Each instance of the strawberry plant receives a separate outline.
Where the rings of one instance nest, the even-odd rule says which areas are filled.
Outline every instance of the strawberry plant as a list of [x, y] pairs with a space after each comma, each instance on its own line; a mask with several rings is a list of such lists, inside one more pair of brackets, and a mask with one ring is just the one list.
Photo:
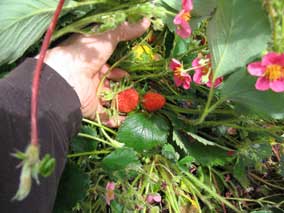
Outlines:
[[[117, 117], [122, 115], [127, 117], [119, 128], [112, 129], [103, 125], [99, 118], [95, 120], [83, 119], [80, 132], [71, 142], [67, 165], [59, 187], [54, 212], [103, 212], [107, 211], [120, 212], [282, 212], [284, 208], [284, 164], [283, 129], [284, 107], [284, 51], [283, 47], [284, 35], [283, 2], [279, 0], [168, 0], [121, 0], [117, 1], [107, 0], [65, 1], [51, 40], [51, 45], [55, 45], [73, 33], [95, 34], [114, 29], [126, 21], [133, 23], [145, 16], [151, 20], [151, 26], [145, 34], [138, 39], [121, 42], [108, 61], [113, 67], [127, 70], [129, 74], [122, 82], [111, 82], [110, 91], [104, 93], [102, 86], [106, 78], [102, 79], [97, 96], [110, 102], [106, 107], [109, 116]], [[8, 72], [25, 57], [37, 54], [44, 34], [56, 10], [58, 1], [53, 0], [39, 1], [1, 0], [0, 5], [0, 56], [1, 72]], [[32, 155], [30, 149], [25, 153], [16, 153], [17, 157], [24, 160], [32, 156], [32, 161], [41, 166], [39, 173], [47, 176], [54, 166], [54, 160], [48, 156], [41, 161], [38, 157], [38, 151]], [[26, 175], [31, 176], [31, 168], [25, 167]]]

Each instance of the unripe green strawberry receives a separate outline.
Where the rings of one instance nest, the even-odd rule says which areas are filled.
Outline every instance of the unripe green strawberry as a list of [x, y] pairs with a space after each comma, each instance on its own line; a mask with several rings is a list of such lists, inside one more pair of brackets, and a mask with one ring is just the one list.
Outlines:
[[142, 104], [145, 110], [149, 111], [147, 112], [152, 112], [156, 111], [160, 109], [164, 106], [166, 101], [165, 98], [165, 97], [158, 93], [151, 92], [147, 92], [144, 96], [142, 102]]
[[132, 111], [135, 110], [138, 104], [139, 100], [139, 95], [137, 91], [133, 88], [129, 88], [131, 89], [127, 89], [119, 93], [118, 94], [118, 108], [119, 112], [127, 113]]

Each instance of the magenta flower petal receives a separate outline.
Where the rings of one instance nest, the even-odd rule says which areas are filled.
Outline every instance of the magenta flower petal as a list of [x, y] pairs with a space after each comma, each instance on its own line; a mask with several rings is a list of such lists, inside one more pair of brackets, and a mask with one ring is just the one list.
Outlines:
[[153, 200], [158, 203], [162, 202], [161, 201], [161, 197], [160, 194], [155, 195], [153, 196]]
[[182, 85], [183, 83], [183, 81], [180, 77], [174, 76], [174, 81], [176, 86], [178, 87]]
[[181, 25], [182, 23], [183, 21], [184, 23], [184, 19], [182, 17], [185, 12], [184, 10], [181, 10], [175, 17], [173, 21], [175, 25]]
[[151, 194], [147, 196], [146, 200], [149, 204], [156, 203], [160, 203], [162, 199], [160, 194], [157, 194], [153, 195]]
[[193, 77], [193, 81], [197, 84], [202, 84], [202, 70], [200, 69], [196, 69], [194, 74]]
[[191, 11], [193, 9], [193, 5], [192, 0], [182, 0], [182, 9], [189, 11]]
[[114, 190], [115, 188], [115, 183], [113, 182], [108, 182], [106, 186], [106, 190]]
[[191, 34], [191, 30], [190, 26], [188, 22], [190, 19], [190, 11], [186, 9], [183, 8], [179, 13], [175, 16], [174, 21], [173, 21], [176, 26], [177, 30], [176, 31], [177, 34], [184, 39], [189, 37]]
[[275, 92], [284, 92], [284, 80], [274, 80], [276, 81], [271, 81], [270, 84], [270, 88]]
[[181, 62], [176, 59], [172, 58], [174, 59], [171, 59], [169, 67], [170, 67], [170, 69], [174, 71], [182, 66]]
[[265, 68], [262, 64], [261, 62], [252, 62], [254, 63], [250, 63], [247, 67], [249, 73], [254, 76], [259, 76], [257, 77], [263, 76], [264, 72], [265, 72]]
[[281, 61], [281, 55], [278, 54], [274, 52], [269, 52], [271, 53], [267, 53], [264, 57], [263, 55], [262, 61], [262, 65], [265, 66], [272, 64], [278, 64], [279, 61]]
[[[223, 77], [220, 77], [216, 79], [214, 83], [214, 88], [218, 87], [223, 81]], [[210, 79], [206, 84], [207, 87], [211, 88], [212, 86], [212, 82]]]
[[190, 89], [191, 85], [191, 79], [186, 79], [183, 83], [183, 88], [186, 90]]
[[180, 28], [180, 29], [176, 31], [177, 35], [178, 35], [182, 38], [184, 39], [188, 38], [191, 34], [191, 29], [189, 28]]
[[115, 199], [114, 188], [115, 190], [115, 183], [113, 182], [108, 182], [106, 186], [106, 193], [105, 198], [107, 205], [110, 205], [110, 202]]
[[264, 91], [268, 90], [270, 88], [270, 84], [269, 80], [264, 77], [261, 77], [257, 79], [255, 86], [257, 90]]
[[192, 62], [192, 66], [195, 67], [196, 67], [200, 66], [199, 61], [200, 60], [197, 56]]

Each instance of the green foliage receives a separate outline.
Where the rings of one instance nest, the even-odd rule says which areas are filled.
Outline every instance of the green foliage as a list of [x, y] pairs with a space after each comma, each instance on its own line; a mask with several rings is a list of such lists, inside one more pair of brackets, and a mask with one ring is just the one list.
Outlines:
[[233, 168], [233, 174], [234, 176], [244, 188], [250, 187], [249, 186], [249, 180], [247, 176], [247, 167], [246, 162], [247, 164], [246, 158], [240, 157], [239, 157], [236, 162]]
[[137, 153], [131, 148], [130, 148], [124, 147], [126, 148], [121, 148], [117, 149], [110, 154], [105, 157], [102, 161], [102, 164], [104, 168], [108, 171], [114, 171], [126, 169], [129, 165], [139, 165], [139, 161], [137, 155]]
[[256, 114], [256, 113], [260, 115], [268, 117], [269, 116], [275, 119], [280, 119], [284, 118], [284, 93], [275, 93], [271, 91], [264, 91], [266, 92], [256, 90], [254, 85], [255, 85], [256, 78], [249, 75], [246, 70], [242, 69], [237, 72], [233, 73], [223, 84], [223, 86], [221, 90], [221, 94], [224, 99], [228, 99], [233, 101], [240, 106], [245, 107], [250, 110], [251, 113]]
[[119, 129], [117, 135], [117, 140], [125, 144], [126, 146], [131, 147], [135, 150], [139, 152], [143, 152], [148, 151], [154, 148], [158, 147], [167, 142], [168, 133], [169, 129], [169, 126], [166, 120], [161, 116], [157, 114], [139, 113], [130, 114]]
[[267, 141], [269, 140], [264, 138], [263, 139], [253, 143], [254, 142], [248, 141], [244, 142], [239, 148], [238, 151], [239, 149], [238, 157], [234, 167], [233, 173], [236, 179], [241, 183], [243, 187], [248, 187], [249, 185], [249, 181], [246, 175], [248, 167], [249, 168], [255, 168], [261, 171], [262, 163], [264, 160], [271, 156], [272, 153], [271, 146]]
[[[9, 62], [10, 63], [22, 56], [25, 51], [32, 45], [39, 40], [47, 28], [58, 2], [59, 1], [53, 0], [27, 0], [23, 1], [19, 0], [1, 0], [0, 5], [1, 10], [0, 21], [0, 64]], [[69, 1], [68, 5], [71, 5], [73, 1]]]
[[232, 72], [237, 69], [242, 67], [252, 59], [263, 51], [264, 51], [270, 38], [271, 31], [269, 21], [264, 10], [261, 6], [260, 2], [256, 0], [246, 1], [248, 0], [219, 0], [217, 6], [217, 10], [211, 21], [209, 21], [207, 33], [208, 35], [208, 41], [212, 59], [214, 73], [215, 77], [223, 76]]
[[217, 147], [208, 145], [207, 146], [202, 144], [198, 142], [193, 142], [195, 143], [191, 143], [188, 145], [188, 149], [189, 155], [193, 157], [196, 161], [197, 162], [204, 166], [209, 166], [224, 165], [232, 160], [232, 157], [228, 156], [227, 152]]
[[[84, 138], [86, 137], [77, 136], [73, 138], [71, 142], [71, 148], [74, 153], [86, 152], [96, 150], [97, 146], [97, 141], [90, 139]], [[97, 133], [94, 128], [93, 128], [89, 126], [82, 126], [81, 131], [83, 133], [92, 136], [97, 136]]]
[[212, 12], [213, 12], [217, 5], [217, 0], [193, 0], [193, 4], [194, 6], [191, 14], [192, 14], [193, 17], [203, 17], [210, 16]]
[[280, 164], [278, 165], [280, 165], [279, 172], [282, 177], [284, 177], [284, 155], [281, 156]]
[[88, 175], [84, 172], [76, 165], [72, 163], [68, 163], [66, 166], [62, 176], [60, 180], [60, 182], [57, 195], [53, 212], [56, 213], [65, 213], [70, 212], [73, 206], [78, 202], [82, 200], [85, 196], [89, 187], [89, 180], [90, 182]]
[[[85, 120], [78, 136], [72, 140], [71, 150], [74, 154], [68, 155], [72, 163], [67, 165], [58, 190], [55, 212], [102, 212], [106, 211], [105, 194], [105, 186], [108, 181], [114, 181], [116, 186], [110, 208], [112, 212], [133, 212], [139, 208], [144, 212], [166, 211], [173, 212], [221, 212], [223, 203], [230, 212], [250, 212], [254, 209], [259, 212], [279, 207], [280, 197], [269, 199], [273, 192], [270, 187], [275, 185], [280, 194], [284, 183], [280, 175], [284, 176], [284, 157], [280, 154], [280, 162], [272, 155], [270, 141], [280, 143], [283, 132], [283, 121], [270, 118], [284, 119], [284, 101], [282, 93], [264, 92], [257, 91], [254, 86], [256, 78], [248, 75], [245, 66], [261, 55], [265, 49], [281, 52], [284, 28], [282, 17], [283, 3], [276, 0], [266, 1], [263, 5], [261, 0], [193, 0], [194, 4], [189, 23], [193, 32], [190, 38], [183, 39], [175, 34], [177, 28], [173, 23], [173, 19], [181, 9], [181, 0], [162, 0], [158, 1], [146, 0], [97, 0], [83, 1], [79, 0], [75, 2], [68, 2], [57, 26], [53, 41], [72, 32], [91, 34], [112, 29], [124, 21], [135, 22], [143, 16], [151, 17], [152, 25], [145, 35], [135, 40], [120, 43], [108, 63], [129, 71], [130, 75], [129, 82], [142, 94], [150, 89], [166, 96], [167, 103], [159, 113], [146, 113], [139, 107], [136, 113], [129, 114], [121, 127], [117, 129], [110, 129], [99, 122]], [[28, 54], [37, 54], [40, 46], [39, 40], [45, 30], [58, 1], [50, 0], [46, 2], [31, 0], [24, 1], [14, 0], [3, 0], [0, 5], [4, 12], [0, 14], [0, 64], [5, 63], [0, 69], [5, 72], [15, 67], [17, 62], [12, 65], [5, 64], [18, 59], [30, 45], [37, 48], [29, 48]], [[185, 90], [181, 87], [176, 87], [173, 81], [173, 72], [168, 68], [171, 57], [180, 60], [187, 73], [193, 77], [194, 71], [191, 65], [193, 59], [200, 53], [204, 55], [210, 52], [215, 76], [224, 76], [224, 82], [215, 90], [191, 82], [191, 89]], [[54, 165], [54, 159], [47, 158], [42, 161], [41, 172], [45, 177], [49, 174]], [[145, 200], [149, 194], [160, 194], [163, 202], [149, 204]], [[134, 49], [142, 45], [152, 54], [145, 52], [138, 60]], [[265, 181], [262, 186], [256, 186], [259, 180], [252, 181], [255, 173]], [[268, 18], [264, 8], [269, 13], [273, 31], [272, 37]], [[15, 153], [18, 158], [25, 160], [26, 156], [22, 153]], [[120, 149], [116, 140], [126, 145]], [[256, 190], [252, 193], [245, 190], [252, 187]], [[274, 8], [271, 13], [268, 2]], [[167, 27], [163, 28], [161, 17]], [[259, 119], [259, 115], [270, 120]], [[246, 201], [237, 199], [242, 196]], [[226, 200], [225, 195], [232, 197]], [[115, 110], [111, 105], [110, 111]]]
[[175, 151], [174, 147], [170, 144], [166, 144], [162, 147], [162, 151], [161, 152], [163, 156], [170, 160], [177, 161], [179, 158], [179, 154]]

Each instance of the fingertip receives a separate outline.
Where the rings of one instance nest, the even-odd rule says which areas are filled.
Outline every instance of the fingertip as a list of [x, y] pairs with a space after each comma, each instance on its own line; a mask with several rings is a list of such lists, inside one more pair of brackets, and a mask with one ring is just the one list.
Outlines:
[[144, 17], [140, 22], [141, 26], [145, 29], [145, 31], [150, 27], [151, 23], [150, 19], [149, 19], [146, 17]]
[[149, 19], [144, 17], [144, 18], [139, 21], [135, 23], [130, 23], [126, 22], [121, 25], [117, 28], [118, 40], [121, 41], [125, 41], [134, 39], [139, 37], [144, 33], [146, 32], [149, 27], [150, 27], [151, 23]]
[[126, 77], [130, 75], [124, 70], [119, 68], [114, 68], [109, 74], [107, 78], [110, 80], [114, 81], [118, 81], [121, 80]]

